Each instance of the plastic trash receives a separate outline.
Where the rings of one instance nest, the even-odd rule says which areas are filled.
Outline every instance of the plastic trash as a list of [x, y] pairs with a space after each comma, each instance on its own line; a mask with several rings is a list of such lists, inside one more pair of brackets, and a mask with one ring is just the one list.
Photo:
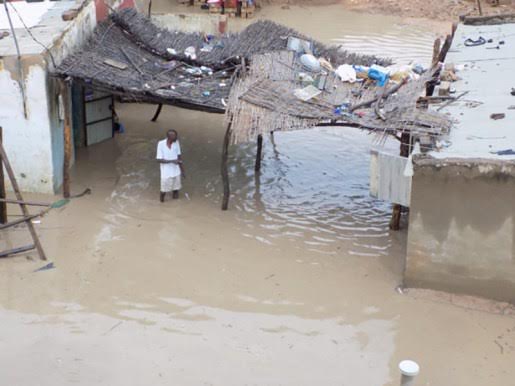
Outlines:
[[313, 55], [309, 54], [305, 54], [300, 57], [300, 61], [306, 69], [307, 69], [313, 72], [319, 72], [321, 67], [320, 62]]
[[335, 72], [338, 77], [344, 82], [354, 83], [356, 81], [357, 77], [356, 71], [353, 67], [353, 66], [347, 64], [343, 64], [338, 67]]
[[419, 75], [420, 75], [427, 71], [427, 69], [422, 65], [418, 63], [412, 66], [412, 71]]
[[381, 87], [384, 86], [389, 78], [388, 71], [386, 68], [378, 65], [372, 65], [369, 70], [368, 72], [368, 76], [369, 78], [377, 81], [377, 85]]
[[199, 50], [202, 52], [211, 52], [214, 48], [214, 46], [208, 43], [204, 43], [201, 49]]
[[167, 52], [172, 55], [177, 55], [177, 51], [175, 49], [171, 48], [167, 48]]
[[209, 91], [205, 91], [201, 94], [206, 97], [207, 97], [211, 95], [211, 92]]
[[48, 270], [53, 269], [55, 268], [55, 264], [52, 262], [51, 262], [47, 264], [46, 265], [35, 270], [33, 271], [36, 272], [44, 271]]
[[186, 48], [184, 52], [184, 55], [188, 58], [194, 60], [196, 60], [197, 56], [196, 55], [196, 51], [195, 47], [191, 46], [187, 48]]
[[345, 103], [343, 103], [335, 108], [334, 113], [337, 115], [347, 115], [350, 109], [351, 104], [347, 102]]

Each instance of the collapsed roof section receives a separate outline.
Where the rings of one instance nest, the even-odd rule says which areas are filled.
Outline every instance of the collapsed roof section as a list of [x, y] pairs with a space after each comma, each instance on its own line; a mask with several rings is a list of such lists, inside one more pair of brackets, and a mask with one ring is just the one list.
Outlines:
[[[218, 39], [213, 38], [207, 42], [204, 34], [178, 32], [159, 28], [143, 15], [132, 9], [124, 9], [111, 15], [110, 20], [98, 25], [92, 37], [82, 50], [66, 58], [53, 74], [63, 78], [70, 77], [79, 82], [87, 83], [98, 89], [138, 102], [168, 104], [190, 109], [218, 113], [225, 113], [225, 104], [234, 81], [235, 69], [241, 66], [242, 58], [250, 60], [252, 56], [286, 49], [289, 37], [307, 38], [294, 30], [269, 21], [258, 21], [239, 33], [225, 35]], [[370, 56], [353, 54], [335, 47], [329, 47], [311, 40], [314, 54], [322, 56], [334, 63], [354, 63], [368, 65], [375, 63], [386, 64], [390, 61]]]

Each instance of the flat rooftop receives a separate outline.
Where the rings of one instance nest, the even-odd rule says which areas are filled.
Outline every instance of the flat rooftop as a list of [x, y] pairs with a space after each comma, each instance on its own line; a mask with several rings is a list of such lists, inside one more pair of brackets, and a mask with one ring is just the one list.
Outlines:
[[[26, 30], [21, 22], [20, 17], [36, 38], [44, 45], [48, 47], [52, 46], [55, 40], [59, 38], [72, 21], [63, 21], [61, 16], [63, 12], [71, 8], [76, 5], [75, 1], [63, 0], [65, 1], [47, 1], [32, 3], [28, 3], [24, 1], [8, 2], [10, 16], [14, 26], [20, 49], [22, 55], [33, 55], [42, 53], [44, 49], [41, 45], [35, 42]], [[9, 36], [0, 39], [0, 56], [7, 56], [16, 55], [16, 50], [6, 14], [3, 4], [0, 4], [0, 32], [5, 30], [9, 32]], [[18, 12], [13, 9], [14, 6]]]
[[[459, 24], [451, 47], [446, 59], [446, 63], [452, 63], [459, 68], [465, 67], [456, 73], [460, 80], [451, 84], [456, 96], [466, 92], [466, 94], [440, 111], [450, 115], [456, 122], [448, 136], [448, 146], [429, 154], [436, 158], [476, 158], [510, 160], [515, 159], [515, 155], [499, 155], [495, 152], [511, 149], [515, 150], [515, 110], [508, 108], [515, 105], [515, 97], [509, 93], [515, 85], [515, 23], [508, 24], [475, 26]], [[471, 47], [464, 45], [467, 39], [477, 40], [481, 37], [487, 40], [492, 39], [491, 43]], [[489, 116], [501, 113], [506, 115], [503, 119], [494, 120]]]

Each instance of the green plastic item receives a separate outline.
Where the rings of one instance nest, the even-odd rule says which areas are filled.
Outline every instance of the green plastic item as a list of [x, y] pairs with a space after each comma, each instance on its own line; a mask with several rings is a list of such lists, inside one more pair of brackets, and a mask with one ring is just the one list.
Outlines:
[[62, 199], [55, 202], [50, 205], [50, 208], [57, 209], [55, 208], [60, 208], [64, 206], [70, 202], [70, 199]]

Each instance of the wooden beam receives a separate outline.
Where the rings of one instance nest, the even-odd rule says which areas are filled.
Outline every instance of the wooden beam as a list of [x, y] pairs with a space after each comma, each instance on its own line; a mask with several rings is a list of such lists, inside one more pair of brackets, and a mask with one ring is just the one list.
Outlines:
[[41, 206], [48, 207], [52, 205], [51, 203], [40, 202], [30, 201], [21, 201], [12, 199], [0, 198], [0, 204], [7, 204], [5, 203], [14, 204], [23, 204], [31, 206]]
[[221, 172], [223, 185], [223, 189], [222, 210], [224, 211], [228, 209], [229, 200], [230, 196], [230, 186], [228, 170], [228, 151], [230, 140], [231, 134], [232, 120], [232, 116], [227, 126], [226, 132], [224, 138], [222, 153]]
[[480, 0], [476, 0], [477, 6], [478, 8], [478, 12], [481, 17], [483, 15], [482, 10], [481, 2]]
[[[7, 223], [8, 219], [7, 218], [7, 206], [5, 201], [6, 197], [5, 183], [4, 178], [4, 174], [3, 161], [1, 157], [0, 158], [0, 223], [3, 224]], [[0, 143], [2, 143], [3, 139], [3, 130], [1, 126], [0, 128]]]
[[[393, 204], [392, 215], [389, 225], [389, 229], [396, 231], [400, 230], [400, 224], [402, 208], [402, 205], [398, 204]], [[403, 157], [408, 157], [411, 152], [411, 138], [410, 133], [401, 133], [400, 155]]]
[[[0, 141], [0, 157], [2, 158], [4, 165], [9, 177], [12, 187], [15, 193], [16, 197], [19, 201], [24, 201], [15, 177], [15, 175], [6, 154], [2, 143]], [[26, 221], [28, 228], [40, 257], [43, 260], [47, 260], [47, 259], [32, 222], [30, 221]], [[29, 217], [30, 215], [25, 204], [20, 204], [21, 211], [24, 217]]]
[[158, 118], [161, 112], [163, 105], [164, 104], [159, 104], [153, 117], [151, 120], [153, 122], [157, 121]]
[[26, 222], [30, 222], [33, 219], [39, 217], [45, 213], [40, 213], [38, 214], [24, 216], [18, 219], [4, 224], [0, 224], [0, 230], [6, 229], [13, 226]]
[[260, 171], [261, 167], [262, 155], [263, 137], [260, 133], [257, 138], [257, 148], [255, 164], [255, 171], [258, 172]]
[[72, 138], [70, 120], [71, 113], [70, 109], [69, 96], [69, 87], [64, 80], [59, 80], [60, 84], [61, 96], [63, 101], [64, 111], [64, 128], [63, 132], [64, 138], [64, 150], [63, 173], [63, 195], [66, 199], [70, 197], [70, 171], [72, 152]]

